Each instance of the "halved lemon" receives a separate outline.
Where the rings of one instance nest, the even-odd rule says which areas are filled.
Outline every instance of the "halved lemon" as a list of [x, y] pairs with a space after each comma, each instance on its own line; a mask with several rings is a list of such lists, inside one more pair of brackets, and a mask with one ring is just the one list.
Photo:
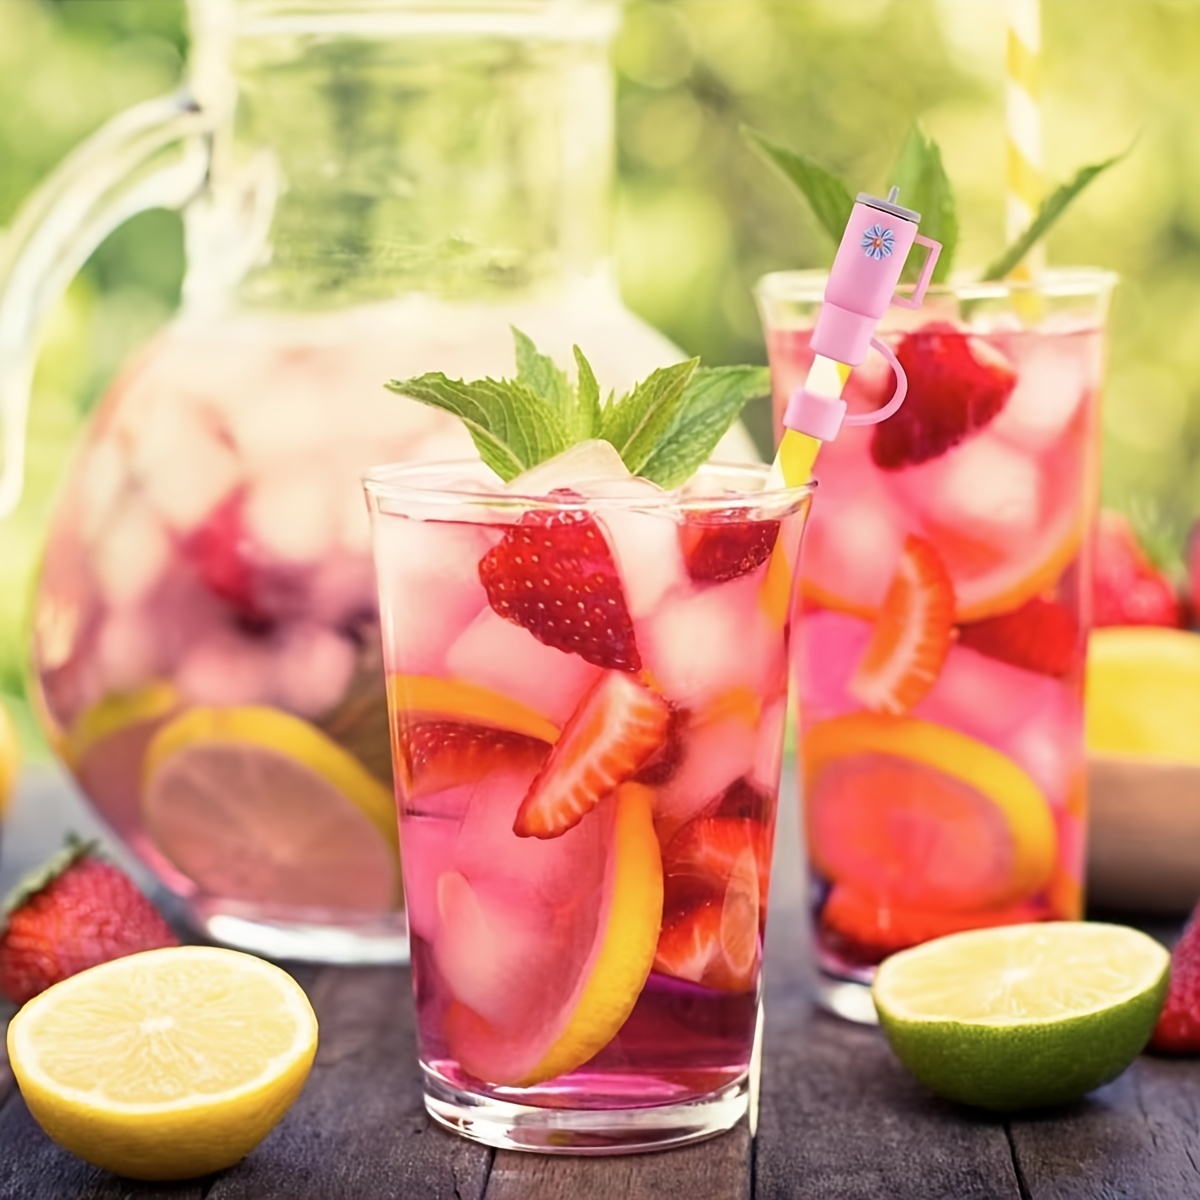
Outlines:
[[1051, 922], [1001, 927], [951, 935], [892, 956], [879, 967], [872, 994], [884, 1032], [901, 1061], [933, 1092], [960, 1102], [1003, 1112], [1073, 1102], [1123, 1071], [1149, 1040], [1166, 994], [1170, 958], [1164, 947], [1137, 930], [1099, 923]]
[[282, 970], [250, 955], [219, 948], [186, 946], [139, 953], [87, 970], [56, 985], [26, 1004], [9, 1024], [7, 1043], [13, 1072], [33, 1116], [57, 1143], [89, 1162], [123, 1176], [152, 1180], [193, 1178], [228, 1167], [248, 1153], [266, 1136], [296, 1099], [307, 1077], [317, 1048], [317, 1021], [303, 990]]
[[300, 908], [375, 911], [394, 907], [400, 898], [397, 820], [392, 795], [358, 760], [307, 722], [277, 709], [249, 707], [191, 709], [160, 730], [145, 755], [142, 812], [150, 839], [177, 868], [210, 895]]
[[1027, 898], [1047, 884], [1055, 867], [1056, 830], [1048, 804], [1032, 779], [1011, 760], [985, 744], [939, 725], [911, 718], [859, 712], [817, 724], [806, 732], [802, 749], [808, 846], [815, 865], [825, 876], [901, 905], [957, 911], [1001, 907]]
[[1088, 652], [1086, 717], [1088, 749], [1094, 752], [1200, 765], [1200, 635], [1175, 629], [1150, 627], [1102, 628], [1091, 633]]
[[428, 676], [394, 674], [388, 680], [389, 701], [395, 713], [418, 716], [422, 719], [438, 719], [465, 722], [527, 735], [552, 744], [558, 739], [559, 728], [536, 711], [505, 695], [482, 686], [457, 680]]
[[460, 838], [456, 870], [443, 874], [438, 885], [439, 928], [434, 936], [434, 955], [455, 1000], [446, 1013], [444, 1031], [450, 1053], [472, 1074], [493, 1085], [530, 1087], [580, 1067], [606, 1046], [624, 1025], [651, 971], [661, 924], [663, 893], [661, 856], [652, 821], [653, 792], [639, 784], [624, 784], [575, 827], [554, 840], [520, 839], [511, 833], [511, 813], [468, 812]]

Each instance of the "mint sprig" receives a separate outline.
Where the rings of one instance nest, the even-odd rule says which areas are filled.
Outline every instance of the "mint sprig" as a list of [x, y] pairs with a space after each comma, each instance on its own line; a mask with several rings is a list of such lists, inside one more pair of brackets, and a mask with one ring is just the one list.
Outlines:
[[707, 460], [748, 401], [770, 394], [769, 372], [763, 367], [734, 366], [703, 368], [695, 358], [655, 371], [626, 394], [603, 403], [595, 373], [578, 345], [574, 348], [577, 376], [576, 384], [521, 331], [513, 329], [518, 375], [513, 379], [452, 380], [440, 372], [386, 383], [391, 391], [455, 415], [465, 423], [485, 463], [506, 482], [577, 443], [595, 437], [611, 442], [631, 472], [669, 489], [681, 485]]
[[[922, 213], [921, 232], [943, 243], [943, 248], [933, 275], [934, 283], [950, 277], [957, 248], [959, 227], [953, 190], [943, 165], [939, 146], [914, 124], [888, 180], [899, 188], [899, 203]], [[742, 132], [747, 143], [786, 177], [807, 200], [817, 220], [836, 245], [841, 240], [853, 200], [850, 188], [829, 170], [807, 156], [775, 142], [756, 131], [744, 126]], [[1102, 162], [1081, 168], [1071, 179], [1049, 194], [1027, 229], [1006, 248], [981, 276], [985, 281], [1006, 277], [1057, 221], [1069, 205], [1094, 179], [1126, 156], [1132, 147]], [[920, 256], [911, 256], [902, 278], [914, 279], [919, 270]]]

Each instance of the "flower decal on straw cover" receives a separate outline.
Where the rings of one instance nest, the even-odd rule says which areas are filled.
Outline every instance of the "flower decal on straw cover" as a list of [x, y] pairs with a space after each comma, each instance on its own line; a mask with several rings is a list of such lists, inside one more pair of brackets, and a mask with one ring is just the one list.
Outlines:
[[893, 252], [894, 240], [894, 234], [892, 228], [884, 229], [878, 223], [864, 230], [861, 241], [861, 245], [867, 256], [877, 261], [890, 256]]

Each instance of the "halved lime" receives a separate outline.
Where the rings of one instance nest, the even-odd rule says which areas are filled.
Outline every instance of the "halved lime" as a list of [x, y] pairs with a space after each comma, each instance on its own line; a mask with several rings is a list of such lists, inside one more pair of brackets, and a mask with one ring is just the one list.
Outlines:
[[1134, 929], [1101, 923], [1048, 922], [978, 930], [947, 936], [892, 956], [879, 967], [872, 992], [882, 1027], [895, 1053], [920, 1081], [937, 1094], [965, 1104], [1002, 1112], [1070, 1103], [1120, 1074], [1146, 1045], [1165, 999], [1170, 959], [1165, 947]]

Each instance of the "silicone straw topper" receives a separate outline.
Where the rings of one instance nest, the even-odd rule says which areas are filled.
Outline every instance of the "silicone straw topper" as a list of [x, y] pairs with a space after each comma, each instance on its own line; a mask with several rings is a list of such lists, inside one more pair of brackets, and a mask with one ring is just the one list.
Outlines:
[[[773, 472], [775, 480], [794, 487], [806, 482], [821, 443], [835, 439], [843, 424], [860, 425], [877, 423], [897, 412], [908, 389], [905, 373], [890, 348], [873, 334], [880, 319], [890, 305], [919, 309], [941, 250], [941, 243], [918, 234], [920, 214], [898, 204], [898, 188], [892, 187], [886, 200], [863, 193], [858, 194], [833, 263], [810, 345], [817, 355], [805, 384], [791, 396], [783, 418], [785, 428]], [[873, 347], [888, 361], [895, 378], [895, 391], [887, 404], [872, 412], [847, 416], [847, 405], [839, 396], [852, 367], [859, 365]], [[927, 248], [925, 261], [911, 295], [902, 295], [895, 290], [913, 244]]]

